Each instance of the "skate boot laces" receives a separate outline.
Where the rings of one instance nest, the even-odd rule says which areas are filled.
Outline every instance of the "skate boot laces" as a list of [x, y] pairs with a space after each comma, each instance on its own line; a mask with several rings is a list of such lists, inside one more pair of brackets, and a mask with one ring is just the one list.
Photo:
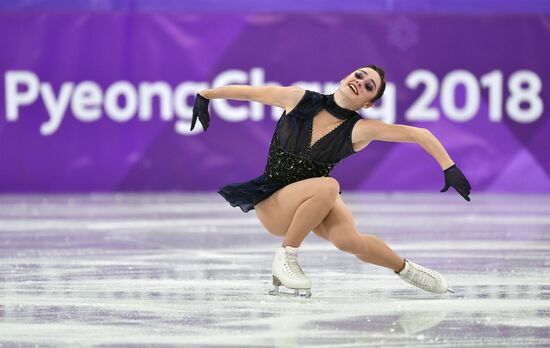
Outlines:
[[298, 263], [297, 256], [297, 254], [290, 253], [286, 252], [288, 253], [285, 253], [285, 258], [286, 264], [287, 264], [290, 271], [290, 275], [295, 277], [299, 277], [300, 278], [305, 277], [305, 274], [301, 268]]

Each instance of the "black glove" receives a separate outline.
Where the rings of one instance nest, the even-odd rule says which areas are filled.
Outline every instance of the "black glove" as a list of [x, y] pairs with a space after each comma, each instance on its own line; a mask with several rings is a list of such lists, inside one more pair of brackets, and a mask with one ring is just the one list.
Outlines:
[[455, 189], [465, 200], [470, 201], [470, 199], [468, 196], [470, 193], [471, 187], [468, 181], [463, 174], [459, 168], [454, 163], [452, 166], [444, 170], [445, 181], [445, 185], [440, 192], [446, 192], [450, 186], [454, 187]]
[[205, 98], [201, 95], [197, 93], [194, 103], [192, 121], [191, 125], [190, 130], [194, 129], [197, 119], [198, 118], [205, 132], [209, 126], [210, 119], [209, 110], [208, 112], [209, 99]]

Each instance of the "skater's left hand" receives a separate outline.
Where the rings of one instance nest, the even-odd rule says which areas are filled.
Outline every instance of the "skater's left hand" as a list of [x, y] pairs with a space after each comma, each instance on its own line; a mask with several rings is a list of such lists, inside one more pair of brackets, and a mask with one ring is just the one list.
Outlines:
[[205, 132], [209, 126], [210, 118], [208, 108], [209, 104], [209, 100], [198, 93], [197, 93], [194, 104], [192, 112], [193, 112], [191, 125], [190, 130], [194, 129], [197, 120], [198, 118]]
[[471, 187], [468, 181], [464, 175], [458, 167], [454, 164], [448, 168], [444, 170], [445, 181], [445, 185], [440, 192], [446, 192], [451, 185], [465, 200], [470, 201], [470, 199], [468, 196], [470, 193]]

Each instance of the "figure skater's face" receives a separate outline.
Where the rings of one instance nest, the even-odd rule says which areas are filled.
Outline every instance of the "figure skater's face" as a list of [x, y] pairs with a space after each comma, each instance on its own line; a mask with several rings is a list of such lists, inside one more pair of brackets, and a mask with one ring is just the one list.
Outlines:
[[340, 90], [344, 97], [345, 97], [351, 101], [366, 108], [373, 106], [371, 101], [375, 96], [381, 84], [381, 79], [378, 73], [374, 70], [370, 68], [359, 68], [340, 81]]

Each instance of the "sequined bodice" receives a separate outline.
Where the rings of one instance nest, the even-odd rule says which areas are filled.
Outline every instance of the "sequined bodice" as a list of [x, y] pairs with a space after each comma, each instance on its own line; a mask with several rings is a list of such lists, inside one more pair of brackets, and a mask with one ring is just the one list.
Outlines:
[[302, 156], [294, 154], [285, 150], [273, 142], [270, 147], [267, 164], [264, 173], [271, 179], [282, 182], [287, 184], [309, 178], [316, 177], [327, 176], [333, 168], [335, 164], [327, 163], [327, 164], [315, 161], [306, 156]]
[[270, 145], [268, 158], [264, 172], [268, 178], [287, 184], [309, 178], [316, 177], [328, 176], [333, 167], [344, 158], [354, 153], [351, 142], [351, 132], [356, 121], [361, 118], [358, 114], [351, 112], [346, 120], [330, 132], [321, 137], [316, 143], [310, 146], [313, 123], [313, 119], [326, 104], [326, 96], [312, 91], [306, 91], [305, 95], [295, 108], [287, 115], [283, 114], [278, 122]]

